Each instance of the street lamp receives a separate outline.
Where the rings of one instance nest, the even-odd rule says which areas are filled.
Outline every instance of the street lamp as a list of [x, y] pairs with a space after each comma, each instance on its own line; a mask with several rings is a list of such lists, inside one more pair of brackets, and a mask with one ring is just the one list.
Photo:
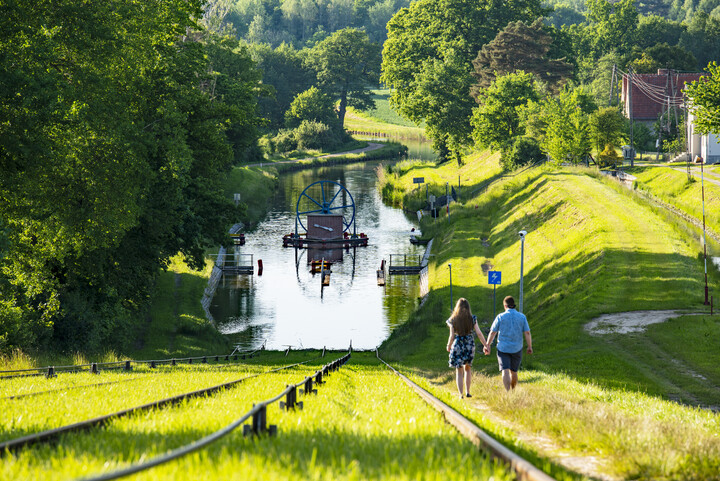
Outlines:
[[521, 240], [521, 258], [520, 273], [520, 277], [519, 298], [518, 311], [522, 313], [523, 311], [523, 278], [524, 256], [524, 246], [525, 236], [527, 235], [527, 231], [523, 230], [518, 233]]

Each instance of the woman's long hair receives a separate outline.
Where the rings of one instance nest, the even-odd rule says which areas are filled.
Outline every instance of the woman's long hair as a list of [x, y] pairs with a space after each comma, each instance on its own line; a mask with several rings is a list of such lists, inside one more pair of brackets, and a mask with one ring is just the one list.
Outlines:
[[456, 335], [461, 336], [467, 335], [471, 333], [473, 328], [472, 315], [469, 303], [465, 298], [460, 298], [457, 302], [451, 317], [452, 326]]

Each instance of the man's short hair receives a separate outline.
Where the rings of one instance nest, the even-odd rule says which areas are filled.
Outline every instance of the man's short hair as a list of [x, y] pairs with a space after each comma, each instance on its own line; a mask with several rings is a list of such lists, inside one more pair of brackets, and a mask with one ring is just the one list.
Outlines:
[[511, 296], [506, 296], [504, 299], [504, 305], [508, 307], [509, 308], [514, 308], [516, 307], [514, 298]]

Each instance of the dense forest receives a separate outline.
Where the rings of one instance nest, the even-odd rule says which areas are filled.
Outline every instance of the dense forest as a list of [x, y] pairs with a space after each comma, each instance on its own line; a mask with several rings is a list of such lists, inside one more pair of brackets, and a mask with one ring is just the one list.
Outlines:
[[[145, 1], [15, 0], [0, 4], [0, 220], [0, 352], [20, 347], [94, 350], [127, 346], [143, 316], [155, 278], [171, 257], [181, 251], [191, 266], [201, 266], [206, 248], [224, 242], [228, 225], [243, 212], [220, 194], [223, 178], [235, 166], [275, 151], [338, 146], [348, 139], [343, 127], [347, 108], [372, 108], [371, 90], [381, 84], [392, 89], [392, 105], [404, 117], [424, 126], [441, 160], [460, 162], [474, 146], [501, 150], [503, 164], [508, 170], [538, 158], [582, 163], [592, 151], [603, 163], [617, 162], [615, 149], [627, 139], [628, 125], [610, 91], [612, 69], [654, 73], [658, 68], [700, 72], [720, 56], [720, 0], [655, 1], [607, 0], [548, 2], [537, 0], [480, 1], [450, 0], [192, 0]], [[694, 87], [696, 105], [707, 109], [700, 126], [715, 130], [717, 69], [710, 68], [711, 81]], [[682, 129], [665, 121], [654, 128], [663, 131], [663, 149], [678, 151], [683, 146]], [[636, 145], [653, 144], [653, 130], [640, 124], [634, 127]]]

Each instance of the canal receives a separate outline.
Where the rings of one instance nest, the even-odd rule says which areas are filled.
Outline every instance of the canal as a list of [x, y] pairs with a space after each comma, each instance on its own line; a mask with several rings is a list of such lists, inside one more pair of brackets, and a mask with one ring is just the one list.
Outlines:
[[[378, 286], [376, 273], [383, 259], [389, 260], [390, 254], [422, 255], [425, 247], [412, 245], [409, 241], [411, 228], [417, 227], [417, 218], [382, 203], [377, 187], [376, 162], [304, 170], [280, 175], [278, 186], [265, 219], [246, 235], [246, 244], [238, 249], [239, 253], [254, 255], [255, 275], [228, 275], [223, 278], [213, 300], [211, 310], [221, 332], [232, 335], [242, 350], [256, 348], [265, 343], [268, 349], [301, 348], [322, 348], [345, 349], [352, 343], [353, 348], [366, 349], [377, 347], [398, 324], [405, 321], [419, 303], [419, 276], [388, 276], [386, 286]], [[282, 248], [282, 236], [294, 231], [297, 198], [308, 185], [320, 180], [335, 181], [345, 186], [353, 198], [356, 212], [357, 233], [364, 232], [370, 239], [369, 246], [350, 250], [342, 254], [342, 261], [333, 263], [330, 286], [321, 287], [320, 275], [310, 273], [306, 249]], [[257, 275], [257, 259], [263, 260], [263, 274]]]

